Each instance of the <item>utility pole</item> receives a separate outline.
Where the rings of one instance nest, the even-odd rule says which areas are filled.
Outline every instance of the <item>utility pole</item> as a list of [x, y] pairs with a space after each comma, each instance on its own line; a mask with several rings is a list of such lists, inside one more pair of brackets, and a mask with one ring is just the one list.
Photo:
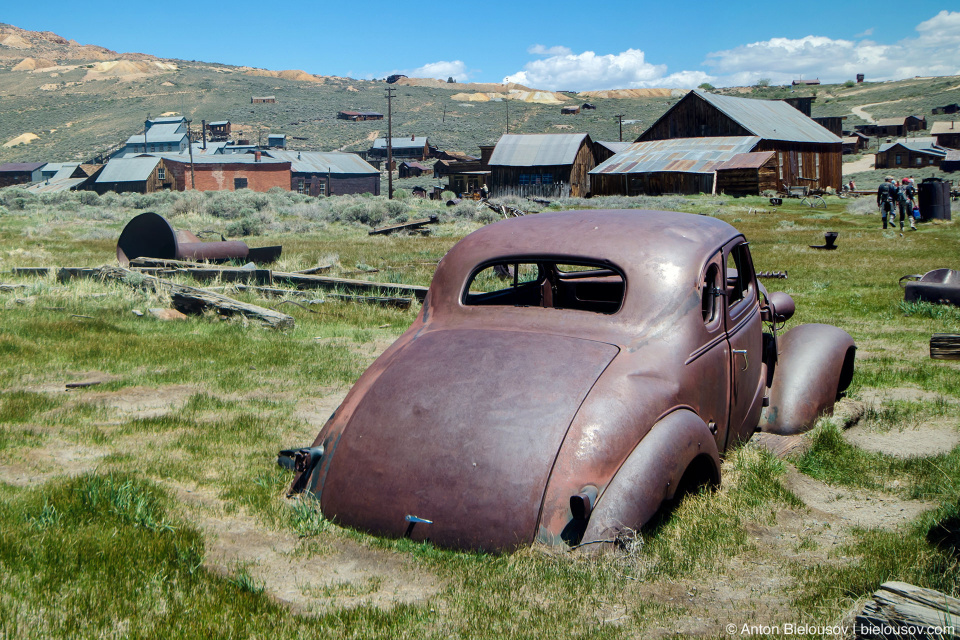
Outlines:
[[506, 120], [505, 133], [509, 135], [509, 101], [507, 97], [504, 97], [504, 100], [506, 112]]
[[388, 199], [393, 199], [392, 155], [392, 99], [396, 96], [392, 93], [397, 90], [391, 86], [386, 87], [386, 96], [388, 103], [388, 125], [387, 148], [388, 193]]
[[192, 138], [190, 126], [192, 121], [190, 120], [186, 120], [188, 137], [188, 145], [190, 161], [191, 179], [191, 189], [196, 191], [195, 180], [195, 176], [193, 155], [192, 144]]
[[619, 123], [619, 141], [621, 142], [623, 141], [622, 132], [622, 121], [625, 114], [616, 114], [614, 117], [618, 119]]
[[144, 123], [144, 145], [143, 152], [146, 153], [147, 151], [147, 131], [149, 127], [150, 115], [148, 112], [146, 119]]

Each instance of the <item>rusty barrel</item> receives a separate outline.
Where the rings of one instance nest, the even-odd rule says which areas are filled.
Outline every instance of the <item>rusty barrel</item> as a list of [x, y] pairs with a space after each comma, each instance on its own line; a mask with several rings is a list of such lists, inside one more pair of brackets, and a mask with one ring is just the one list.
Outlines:
[[117, 259], [122, 266], [128, 266], [131, 260], [142, 257], [150, 258], [201, 261], [223, 261], [233, 259], [246, 259], [251, 251], [243, 241], [202, 242], [190, 231], [178, 231], [162, 216], [153, 212], [146, 212], [135, 217], [126, 225], [121, 234], [117, 246]]

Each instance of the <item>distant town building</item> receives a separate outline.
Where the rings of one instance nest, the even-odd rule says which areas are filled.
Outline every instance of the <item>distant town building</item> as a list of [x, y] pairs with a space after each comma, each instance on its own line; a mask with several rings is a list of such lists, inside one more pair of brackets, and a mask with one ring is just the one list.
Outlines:
[[112, 158], [99, 173], [93, 182], [89, 184], [88, 188], [101, 195], [109, 191], [120, 193], [131, 192], [144, 194], [164, 190], [175, 189], [175, 182], [166, 162], [163, 158], [152, 156], [127, 158]]
[[290, 190], [313, 196], [324, 196], [369, 193], [373, 195], [380, 195], [380, 171], [355, 154], [338, 152], [317, 152], [276, 150], [272, 149], [264, 152], [265, 155], [281, 161], [289, 162], [291, 166], [291, 175]]
[[[436, 153], [436, 147], [431, 147], [427, 138], [419, 136], [411, 136], [399, 138], [395, 137], [392, 140], [392, 156], [394, 160], [404, 160], [408, 159], [423, 160]], [[387, 139], [378, 137], [367, 153], [369, 158], [377, 160], [385, 160], [387, 156]]]
[[0, 187], [37, 182], [42, 180], [42, 168], [47, 164], [43, 162], [27, 162], [25, 163], [8, 163], [0, 165]]
[[944, 121], [934, 122], [931, 128], [931, 133], [935, 140], [937, 146], [952, 149], [960, 149], [960, 122], [952, 121]]
[[506, 134], [500, 138], [489, 159], [490, 176], [488, 185], [493, 196], [511, 195], [547, 197], [584, 197], [590, 189], [588, 172], [596, 166], [592, 141], [587, 133], [573, 134]]
[[939, 166], [946, 155], [946, 150], [941, 148], [934, 143], [932, 138], [916, 138], [895, 141], [881, 145], [875, 159], [875, 165], [876, 169], [885, 168], [916, 168], [934, 166]]
[[251, 97], [251, 104], [259, 104], [276, 103], [276, 96], [261, 96], [259, 97]]
[[382, 120], [384, 117], [383, 113], [369, 111], [341, 111], [337, 113], [337, 118], [342, 120], [355, 121]]

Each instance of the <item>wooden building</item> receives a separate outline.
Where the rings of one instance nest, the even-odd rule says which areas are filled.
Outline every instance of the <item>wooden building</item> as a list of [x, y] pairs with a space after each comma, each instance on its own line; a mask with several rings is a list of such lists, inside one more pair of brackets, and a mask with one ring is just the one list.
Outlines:
[[946, 121], [934, 122], [931, 128], [931, 133], [935, 140], [937, 146], [945, 148], [956, 149], [960, 149], [960, 122], [952, 121]]
[[[429, 141], [426, 137], [411, 136], [399, 138], [395, 137], [392, 140], [392, 159], [397, 160], [424, 160], [436, 153], [436, 148], [430, 146]], [[388, 159], [387, 138], [378, 138], [367, 152], [367, 158], [383, 160]]]
[[575, 115], [580, 113], [580, 106], [563, 106], [561, 109], [561, 115]]
[[857, 125], [857, 130], [869, 136], [878, 136], [903, 137], [909, 132], [923, 130], [927, 126], [925, 117], [912, 115], [908, 116], [885, 118], [879, 119], [876, 123], [864, 125]]
[[513, 195], [543, 197], [583, 197], [589, 192], [590, 186], [589, 172], [596, 164], [593, 152], [593, 144], [588, 134], [506, 134], [500, 138], [489, 159], [490, 178], [488, 186], [493, 196]]
[[209, 141], [226, 141], [231, 136], [231, 124], [229, 120], [206, 123], [206, 131]]
[[398, 177], [401, 178], [418, 177], [432, 173], [434, 171], [431, 167], [424, 165], [417, 161], [407, 161], [400, 163], [398, 169]]
[[33, 182], [39, 182], [42, 178], [42, 168], [47, 164], [43, 162], [29, 162], [25, 163], [7, 163], [0, 165], [0, 188], [18, 184], [25, 184]]
[[373, 195], [380, 195], [380, 171], [354, 153], [269, 150], [263, 154], [278, 160], [289, 162], [291, 167], [291, 175], [290, 190], [313, 196], [327, 196], [369, 193]]
[[892, 142], [881, 145], [875, 159], [875, 168], [916, 168], [934, 166], [939, 166], [946, 155], [946, 150], [940, 148], [930, 140], [912, 139]]
[[941, 114], [952, 114], [960, 112], [960, 104], [956, 103], [951, 104], [933, 108], [930, 112], [934, 115]]
[[842, 152], [844, 155], [849, 154], [854, 154], [859, 153], [869, 147], [870, 138], [869, 137], [858, 132], [856, 132], [851, 135], [842, 137]]
[[382, 113], [367, 111], [340, 111], [337, 115], [338, 120], [339, 119], [356, 122], [358, 121], [381, 120], [385, 117]]
[[787, 103], [777, 100], [761, 100], [711, 94], [698, 89], [690, 92], [672, 107], [638, 138], [637, 142], [683, 138], [729, 136], [756, 136], [761, 139], [752, 151], [775, 151], [777, 155], [778, 181], [782, 188], [788, 186], [808, 186], [814, 188], [840, 188], [842, 181], [842, 144], [840, 139]]
[[778, 172], [776, 162], [776, 153], [772, 151], [739, 154], [715, 167], [716, 177], [716, 191], [728, 195], [739, 196], [756, 195], [768, 190], [775, 192], [778, 188]]
[[155, 156], [145, 156], [128, 158], [112, 158], [99, 173], [96, 178], [84, 188], [92, 190], [101, 195], [109, 191], [120, 193], [128, 192], [141, 193], [151, 193], [163, 190], [170, 190], [175, 188], [175, 180], [166, 160]]
[[806, 80], [802, 79], [796, 79], [792, 81], [792, 86], [813, 86], [820, 85], [819, 79]]
[[251, 104], [269, 104], [276, 103], [276, 96], [261, 96], [259, 97], [251, 97]]
[[789, 104], [808, 117], [811, 117], [812, 113], [812, 103], [816, 100], [816, 96], [804, 96], [802, 97], [794, 97], [783, 99], [783, 101]]
[[843, 133], [843, 122], [846, 118], [846, 116], [820, 116], [810, 118], [838, 137], [842, 137]]
[[[597, 166], [590, 173], [592, 195], [650, 195], [714, 193], [717, 189], [717, 167], [742, 156], [756, 156], [752, 152], [762, 140], [756, 136], [680, 138], [634, 143]], [[757, 168], [741, 159], [741, 163], [730, 169], [753, 170], [753, 174], [757, 174]], [[772, 185], [765, 183], [763, 188], [776, 188], [775, 180]], [[730, 173], [733, 183], [742, 178]], [[764, 162], [769, 159], [764, 152]]]
[[595, 160], [598, 165], [623, 150], [630, 146], [630, 142], [616, 142], [594, 141], [593, 143]]
[[939, 169], [944, 172], [953, 172], [960, 171], [960, 150], [952, 149], [948, 149]]

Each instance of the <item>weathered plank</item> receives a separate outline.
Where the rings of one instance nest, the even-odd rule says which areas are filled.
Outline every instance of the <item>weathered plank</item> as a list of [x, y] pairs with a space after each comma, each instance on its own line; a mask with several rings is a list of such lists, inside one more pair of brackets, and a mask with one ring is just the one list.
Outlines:
[[933, 334], [930, 339], [930, 357], [934, 359], [956, 360], [960, 360], [960, 335], [954, 334]]
[[336, 290], [348, 293], [372, 294], [380, 294], [400, 297], [411, 296], [421, 301], [425, 298], [428, 287], [390, 283], [386, 283], [344, 278], [338, 278], [329, 276], [309, 275], [273, 271], [274, 282], [294, 285], [300, 289], [315, 289]]
[[47, 267], [15, 267], [11, 269], [11, 274], [18, 276], [45, 276], [49, 274], [52, 268]]
[[[960, 628], [958, 621], [960, 614], [960, 600], [934, 590], [919, 587], [905, 583], [892, 581], [883, 584], [855, 619], [855, 638], [884, 639], [930, 637], [950, 637], [956, 635]], [[953, 627], [951, 631], [944, 633], [942, 629]]]
[[416, 220], [410, 221], [403, 223], [376, 228], [370, 231], [368, 235], [386, 235], [401, 230], [420, 230], [425, 224], [438, 224], [438, 217], [434, 215], [426, 219]]
[[58, 270], [56, 275], [58, 282], [64, 283], [76, 278], [85, 279], [96, 278], [100, 277], [100, 268], [95, 268], [62, 267]]
[[[412, 302], [412, 298], [377, 296], [367, 296], [327, 293], [325, 298], [347, 301], [364, 303], [403, 309], [409, 308]], [[303, 291], [266, 287], [258, 287], [239, 284], [234, 287], [239, 291], [250, 291], [268, 297], [293, 297], [308, 298], [312, 295]]]
[[279, 328], [293, 328], [294, 320], [291, 316], [269, 309], [241, 302], [220, 294], [192, 287], [177, 284], [152, 276], [141, 274], [121, 267], [105, 266], [100, 269], [102, 278], [118, 280], [136, 286], [147, 286], [157, 289], [169, 290], [174, 306], [183, 313], [198, 313], [207, 308], [213, 308], [223, 315], [237, 314], [258, 320], [272, 327]]

